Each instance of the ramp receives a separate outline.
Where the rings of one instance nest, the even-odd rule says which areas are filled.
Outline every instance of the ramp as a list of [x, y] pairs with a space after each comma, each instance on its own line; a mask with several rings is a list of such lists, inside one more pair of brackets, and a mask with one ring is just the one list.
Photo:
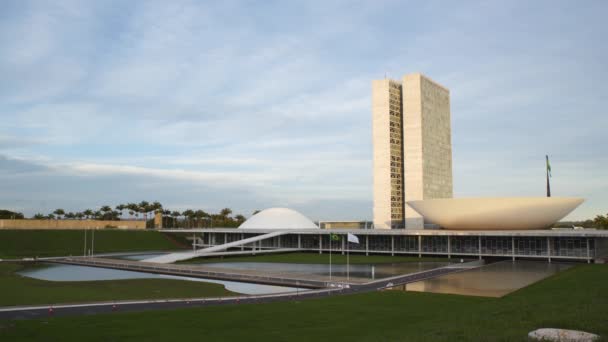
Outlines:
[[276, 231], [269, 233], [260, 235], [253, 237], [231, 242], [216, 246], [206, 248], [194, 251], [173, 253], [143, 260], [141, 261], [156, 263], [173, 263], [179, 261], [191, 259], [209, 254], [226, 250], [233, 247], [237, 247], [246, 244], [290, 233], [287, 231]]

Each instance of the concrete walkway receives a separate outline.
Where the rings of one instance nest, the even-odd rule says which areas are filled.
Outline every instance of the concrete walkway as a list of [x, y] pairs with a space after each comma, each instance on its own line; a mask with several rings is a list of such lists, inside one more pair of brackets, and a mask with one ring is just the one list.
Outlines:
[[253, 237], [231, 242], [215, 246], [193, 251], [174, 253], [150, 258], [145, 260], [146, 262], [167, 264], [199, 257], [207, 255], [216, 252], [224, 251], [230, 248], [237, 247], [247, 244], [291, 233], [288, 231], [275, 231], [270, 233], [260, 235]]

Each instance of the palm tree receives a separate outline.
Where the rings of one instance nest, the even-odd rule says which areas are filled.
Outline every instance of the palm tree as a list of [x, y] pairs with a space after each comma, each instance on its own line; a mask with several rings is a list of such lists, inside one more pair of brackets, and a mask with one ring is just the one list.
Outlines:
[[134, 213], [138, 213], [139, 211], [139, 205], [135, 203], [131, 203], [127, 204], [127, 209], [129, 209], [131, 217], [133, 217]]
[[143, 214], [144, 221], [148, 222], [147, 221], [147, 212], [151, 211], [150, 210], [150, 206], [149, 202], [145, 201], [141, 201], [138, 205], [138, 211]]
[[244, 216], [239, 214], [235, 216], [235, 219], [239, 225], [243, 223], [246, 219]]
[[83, 212], [77, 212], [75, 215], [75, 216], [78, 220], [82, 220], [85, 215]]
[[177, 227], [176, 226], [177, 220], [181, 214], [179, 211], [173, 211], [171, 214], [171, 215], [173, 218], [173, 228]]
[[110, 206], [106, 205], [105, 205], [100, 208], [101, 213], [102, 211], [103, 213], [103, 219], [107, 220], [111, 220], [112, 219], [111, 216], [112, 209]]
[[98, 219], [102, 218], [103, 215], [101, 211], [98, 210], [93, 213], [93, 217], [96, 219]]
[[155, 201], [151, 204], [150, 209], [150, 211], [157, 211], [163, 209], [163, 207], [161, 203], [157, 201]]
[[165, 224], [167, 220], [164, 218], [166, 218], [170, 217], [171, 213], [171, 211], [169, 210], [162, 210], [162, 225], [164, 229], [165, 225]]
[[57, 216], [57, 219], [61, 219], [61, 216], [64, 215], [65, 215], [65, 213], [64, 209], [58, 208], [60, 209], [56, 209], [53, 213], [54, 214]]
[[90, 219], [93, 215], [94, 214], [92, 210], [91, 209], [87, 209], [82, 213], [87, 217], [85, 218]]
[[192, 218], [194, 215], [194, 211], [190, 209], [186, 209], [182, 214], [188, 221], [188, 228], [191, 228], [191, 222]]
[[123, 214], [123, 210], [127, 209], [126, 205], [122, 204], [120, 204], [116, 206], [115, 209], [120, 212], [120, 215], [122, 219]]
[[41, 219], [45, 219], [45, 216], [43, 214], [39, 213], [35, 214], [33, 217], [33, 219], [37, 219], [39, 220]]
[[224, 219], [228, 218], [232, 213], [232, 210], [228, 208], [225, 208], [221, 210], [219, 215]]
[[194, 213], [196, 220], [197, 227], [201, 227], [200, 223], [202, 219], [208, 217], [209, 215], [209, 214], [202, 210], [196, 210]]

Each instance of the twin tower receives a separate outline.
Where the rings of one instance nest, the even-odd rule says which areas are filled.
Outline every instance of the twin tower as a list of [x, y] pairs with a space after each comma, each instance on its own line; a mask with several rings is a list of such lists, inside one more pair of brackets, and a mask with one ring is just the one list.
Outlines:
[[388, 79], [372, 81], [373, 144], [374, 156], [373, 166], [374, 198], [373, 214], [374, 226], [377, 229], [424, 229], [424, 219], [408, 205], [406, 201], [442, 198], [451, 198], [453, 194], [450, 107], [449, 90], [421, 74], [405, 75], [401, 82]]

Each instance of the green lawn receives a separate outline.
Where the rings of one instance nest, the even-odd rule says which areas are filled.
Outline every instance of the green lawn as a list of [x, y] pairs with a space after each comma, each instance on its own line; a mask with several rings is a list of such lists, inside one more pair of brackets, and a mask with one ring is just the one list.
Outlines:
[[[203, 258], [199, 258], [183, 261], [180, 263], [202, 263], [225, 262], [263, 262], [286, 263], [295, 263], [300, 264], [304, 263], [319, 264], [329, 264], [329, 253], [320, 254], [312, 253], [295, 253], [267, 254], [251, 256], [234, 256]], [[448, 262], [449, 258], [441, 258], [427, 257], [419, 258], [416, 256], [401, 256], [379, 255], [371, 255], [367, 256], [360, 254], [350, 254], [350, 264], [391, 263], [430, 261]], [[332, 253], [332, 264], [346, 264], [348, 256], [337, 253]]]
[[[84, 230], [0, 230], [0, 258], [61, 256], [68, 255], [82, 255], [84, 244]], [[164, 250], [179, 250], [180, 246], [159, 232], [153, 231], [119, 230], [103, 229], [95, 231], [95, 253]], [[90, 246], [91, 230], [87, 233], [89, 248]]]
[[210, 283], [165, 279], [141, 279], [94, 281], [63, 282], [47, 281], [20, 276], [16, 272], [30, 266], [26, 266], [16, 263], [0, 263], [0, 306], [7, 306], [37, 304], [48, 304], [132, 299], [171, 298], [200, 297], [209, 297], [233, 295], [235, 294], [225, 289], [223, 285]]
[[132, 313], [119, 313], [91, 316], [68, 317], [29, 321], [0, 322], [0, 341], [32, 340], [61, 341], [111, 341], [134, 340], [155, 341], [186, 340], [225, 341], [447, 341], [526, 341], [526, 333], [541, 326], [584, 330], [608, 336], [608, 267], [604, 265], [580, 265], [501, 298], [486, 298], [439, 294], [389, 291], [298, 302], [242, 305]]

